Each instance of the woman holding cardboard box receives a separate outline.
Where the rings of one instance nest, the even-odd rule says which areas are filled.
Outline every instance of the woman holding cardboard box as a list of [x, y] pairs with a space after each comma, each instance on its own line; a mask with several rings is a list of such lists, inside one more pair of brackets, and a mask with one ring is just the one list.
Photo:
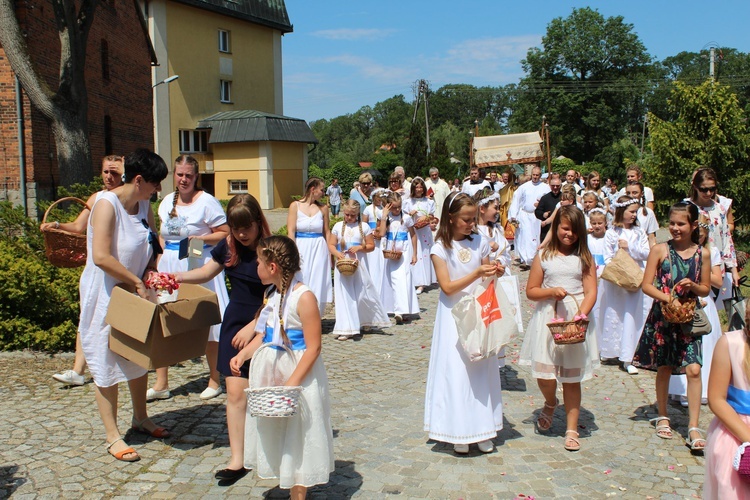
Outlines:
[[[228, 236], [229, 232], [224, 211], [220, 203], [214, 197], [197, 187], [199, 168], [197, 160], [191, 156], [181, 155], [175, 160], [174, 173], [175, 195], [164, 197], [158, 209], [158, 214], [161, 221], [160, 237], [164, 244], [164, 253], [159, 260], [157, 268], [161, 272], [171, 273], [189, 270], [189, 258], [179, 259], [180, 241], [186, 238], [197, 240], [203, 247], [202, 255], [198, 259], [198, 267], [211, 260], [211, 249]], [[219, 345], [220, 324], [211, 327], [205, 353], [209, 368], [209, 379], [207, 388], [200, 394], [201, 399], [210, 399], [222, 394], [219, 372], [216, 367]], [[147, 392], [147, 399], [168, 399], [171, 395], [168, 384], [168, 367], [156, 369], [156, 383]], [[221, 313], [225, 310], [228, 300], [224, 273], [222, 271], [202, 286], [216, 292]]]
[[154, 231], [154, 216], [149, 203], [150, 197], [161, 189], [160, 184], [168, 172], [166, 165], [158, 155], [144, 149], [139, 149], [125, 158], [125, 184], [101, 195], [92, 208], [87, 230], [87, 261], [80, 280], [81, 310], [79, 326], [83, 351], [95, 384], [98, 409], [106, 431], [107, 451], [118, 460], [130, 462], [140, 460], [138, 453], [124, 442], [117, 425], [118, 383], [128, 381], [133, 407], [132, 429], [161, 438], [169, 437], [169, 431], [156, 425], [148, 418], [146, 406], [147, 371], [109, 350], [110, 327], [105, 320], [112, 290], [118, 284], [128, 286], [144, 299], [148, 295], [142, 278], [154, 260], [154, 248], [159, 244]]

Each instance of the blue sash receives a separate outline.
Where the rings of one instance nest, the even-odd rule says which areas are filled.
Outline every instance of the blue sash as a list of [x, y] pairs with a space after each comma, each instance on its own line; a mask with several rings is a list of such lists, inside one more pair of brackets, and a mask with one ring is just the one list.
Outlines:
[[376, 229], [377, 225], [377, 222], [375, 221], [369, 221], [368, 224], [372, 230]]
[[387, 240], [392, 242], [395, 238], [395, 241], [407, 241], [408, 237], [408, 233], [400, 231], [395, 234], [389, 232], [387, 235]]
[[750, 415], [750, 391], [741, 390], [729, 384], [727, 392], [727, 402], [738, 414], [745, 415]]
[[[291, 342], [291, 350], [302, 350], [306, 349], [306, 345], [304, 339], [303, 331], [299, 329], [288, 329], [286, 332], [288, 337]], [[273, 339], [273, 327], [266, 325], [263, 341], [265, 343], [270, 343]], [[273, 348], [279, 350], [283, 350], [283, 347], [279, 346], [270, 346]]]
[[323, 237], [323, 233], [311, 232], [295, 232], [295, 237], [298, 238], [314, 238]]
[[[171, 240], [165, 242], [165, 249], [172, 250], [179, 250], [180, 246], [180, 242]], [[212, 248], [212, 245], [204, 244], [203, 247], [205, 249]]]

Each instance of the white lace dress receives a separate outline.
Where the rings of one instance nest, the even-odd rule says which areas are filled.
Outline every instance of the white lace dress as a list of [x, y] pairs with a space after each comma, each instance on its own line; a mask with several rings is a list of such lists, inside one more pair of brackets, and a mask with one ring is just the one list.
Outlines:
[[408, 215], [404, 214], [397, 216], [389, 216], [390, 223], [387, 229], [387, 249], [404, 252], [399, 260], [385, 259], [381, 290], [381, 301], [387, 313], [400, 315], [409, 314], [415, 315], [420, 313], [417, 295], [413, 284], [411, 272], [411, 260], [413, 250], [409, 230], [413, 224], [413, 219]]
[[[330, 418], [330, 404], [328, 380], [322, 356], [318, 356], [310, 371], [302, 383], [300, 409], [295, 416], [286, 418], [262, 417], [252, 417], [248, 412], [245, 423], [244, 467], [254, 469], [259, 477], [265, 479], [280, 479], [280, 488], [287, 489], [297, 485], [307, 487], [328, 482], [330, 474], [334, 471], [333, 439]], [[291, 292], [288, 298], [288, 315], [285, 323], [289, 337], [294, 342], [292, 363], [288, 351], [266, 348], [258, 352], [252, 362], [261, 364], [262, 380], [254, 382], [254, 386], [283, 385], [290, 375], [305, 352], [301, 321], [297, 309], [298, 300], [309, 288], [302, 285]], [[273, 335], [273, 313], [269, 319], [264, 342], [270, 342]]]
[[309, 216], [297, 207], [297, 215], [295, 241], [300, 254], [303, 283], [309, 286], [318, 301], [321, 316], [325, 313], [326, 304], [332, 302], [333, 298], [330, 261], [330, 253], [323, 234], [323, 226], [324, 220], [322, 211], [318, 210], [314, 215]]
[[[448, 296], [441, 290], [435, 318], [426, 386], [424, 428], [431, 439], [454, 444], [469, 444], [495, 438], [498, 431], [503, 428], [503, 409], [500, 378], [497, 359], [490, 358], [471, 362], [459, 342], [455, 321], [451, 313], [452, 307], [473, 290], [481, 281], [477, 280], [464, 289]], [[452, 241], [452, 249], [446, 249], [441, 241], [437, 241], [430, 252], [446, 263], [451, 280], [456, 280], [474, 271], [489, 254], [489, 246], [486, 240], [475, 235], [471, 240]]]
[[[100, 387], [109, 387], [121, 382], [137, 378], [146, 374], [147, 370], [109, 350], [110, 326], [105, 322], [112, 291], [118, 281], [94, 264], [92, 246], [95, 229], [91, 226], [92, 217], [89, 217], [87, 234], [87, 262], [80, 279], [80, 288], [81, 310], [79, 325], [82, 348], [95, 384]], [[116, 195], [110, 192], [102, 192], [92, 208], [92, 214], [103, 203], [110, 203], [115, 209], [115, 223], [112, 235], [111, 252], [114, 257], [131, 272], [137, 276], [142, 276], [153, 252], [148, 241], [149, 232], [141, 221], [148, 219], [149, 205], [147, 201], [138, 202], [138, 214], [130, 215], [123, 206]]]
[[[583, 343], [567, 345], [556, 345], [546, 324], [553, 318], [555, 300], [548, 299], [537, 302], [535, 309], [527, 328], [520, 354], [519, 364], [531, 366], [532, 377], [539, 379], [555, 379], [563, 383], [574, 383], [586, 380], [593, 376], [593, 370], [600, 366], [593, 318], [589, 315], [591, 321], [586, 335], [586, 339]], [[579, 303], [584, 299], [582, 280], [582, 268], [580, 258], [576, 255], [559, 255], [550, 259], [542, 260], [541, 264], [544, 274], [542, 288], [563, 287], [569, 294], [559, 304], [557, 310], [558, 317], [563, 315], [569, 320], [575, 316], [578, 308], [572, 294]]]
[[[430, 251], [434, 243], [432, 231], [429, 225], [416, 229], [417, 248], [415, 250], [417, 261], [411, 268], [413, 285], [416, 287], [425, 286], [429, 286], [437, 281], [430, 257]], [[417, 211], [416, 215], [412, 216], [414, 222], [425, 216], [435, 216], [435, 202], [426, 198], [410, 198], [403, 208], [406, 213]]]
[[[372, 280], [379, 298], [381, 293], [382, 283], [381, 277], [383, 273], [384, 266], [383, 247], [386, 240], [384, 237], [379, 239], [374, 239], [374, 249], [370, 252], [364, 255], [362, 262], [367, 269]], [[373, 204], [366, 207], [363, 215], [367, 215], [368, 223], [371, 233], [377, 229], [377, 224], [382, 217], [383, 211], [383, 207], [377, 207]]]

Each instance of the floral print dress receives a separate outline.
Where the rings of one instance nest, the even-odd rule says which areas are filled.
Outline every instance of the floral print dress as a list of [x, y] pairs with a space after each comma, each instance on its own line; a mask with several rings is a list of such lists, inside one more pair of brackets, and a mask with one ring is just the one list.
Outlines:
[[[696, 363], [702, 366], [703, 362], [702, 357], [701, 338], [688, 336], [682, 333], [680, 325], [667, 322], [662, 315], [661, 302], [655, 300], [648, 316], [632, 362], [634, 366], [654, 371], [661, 366], [674, 366], [673, 374], [684, 374], [686, 366]], [[696, 282], [700, 281], [702, 248], [698, 247], [696, 254], [684, 260], [668, 242], [669, 258], [663, 260], [657, 271], [655, 286], [659, 287], [664, 293], [669, 293], [675, 283], [686, 277]], [[683, 292], [677, 290], [677, 297], [684, 297]]]

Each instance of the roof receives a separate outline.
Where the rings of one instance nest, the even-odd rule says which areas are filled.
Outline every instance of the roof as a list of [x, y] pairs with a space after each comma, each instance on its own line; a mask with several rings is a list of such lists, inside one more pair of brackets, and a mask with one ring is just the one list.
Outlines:
[[283, 34], [293, 32], [293, 27], [289, 19], [284, 0], [171, 0], [173, 1], [220, 14], [277, 29]]
[[217, 113], [198, 122], [198, 128], [211, 128], [209, 144], [240, 142], [270, 141], [287, 142], [297, 142], [318, 144], [319, 142], [306, 122], [301, 119], [271, 114], [253, 110], [237, 110]]

